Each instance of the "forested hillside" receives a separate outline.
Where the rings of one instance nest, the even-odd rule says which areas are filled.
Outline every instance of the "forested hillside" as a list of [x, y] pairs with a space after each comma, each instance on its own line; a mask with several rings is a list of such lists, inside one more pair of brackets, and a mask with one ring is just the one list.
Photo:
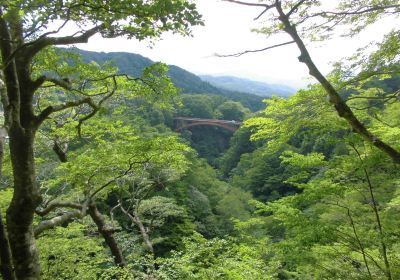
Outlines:
[[[72, 50], [82, 55], [83, 61], [87, 63], [94, 61], [100, 64], [107, 62], [111, 62], [118, 68], [121, 73], [125, 73], [134, 76], [138, 77], [142, 75], [144, 68], [154, 64], [153, 61], [138, 54], [119, 52], [112, 52], [108, 53], [87, 51], [75, 48]], [[221, 89], [219, 89], [206, 82], [203, 82], [199, 77], [179, 67], [173, 65], [169, 66], [168, 73], [175, 85], [182, 89], [182, 92], [187, 93], [198, 93], [221, 94]]]
[[[257, 111], [263, 108], [262, 97], [253, 92], [241, 91], [241, 89], [245, 90], [247, 88], [231, 88], [227, 89], [223, 87], [214, 86], [192, 73], [174, 65], [168, 65], [168, 74], [175, 86], [179, 88], [182, 93], [215, 95], [227, 97], [228, 98], [241, 103], [253, 111]], [[117, 67], [119, 72], [130, 75], [134, 77], [138, 77], [142, 75], [144, 68], [154, 64], [154, 62], [147, 58], [137, 54], [118, 52], [104, 53], [100, 53], [82, 50], [74, 48], [70, 50], [81, 55], [84, 62], [88, 63], [92, 61], [102, 64], [108, 62]]]
[[[0, 90], [2, 109], [0, 136], [0, 275], [3, 280], [135, 280], [215, 280], [286, 280], [343, 279], [400, 280], [400, 32], [394, 24], [381, 40], [336, 63], [329, 75], [324, 75], [316, 65], [308, 48], [315, 40], [327, 40], [333, 32], [344, 32], [342, 36], [355, 36], [371, 25], [399, 15], [399, 1], [353, 1], [341, 0], [327, 6], [316, 1], [225, 1], [244, 7], [260, 8], [258, 18], [267, 18], [257, 33], [270, 39], [276, 34], [284, 33], [292, 39], [286, 43], [277, 42], [264, 50], [292, 43], [300, 51], [299, 62], [307, 67], [316, 82], [286, 98], [277, 96], [261, 101], [259, 96], [217, 89], [182, 69], [151, 61], [136, 54], [87, 52], [64, 46], [83, 43], [96, 34], [109, 38], [124, 36], [134, 40], [156, 40], [167, 31], [191, 36], [191, 27], [205, 24], [193, 1], [180, 0], [146, 1], [51, 1], [26, 0], [0, 2]], [[179, 129], [178, 117], [225, 120], [239, 129], [233, 131], [207, 123]], [[61, 32], [70, 21], [79, 29], [71, 35]]]

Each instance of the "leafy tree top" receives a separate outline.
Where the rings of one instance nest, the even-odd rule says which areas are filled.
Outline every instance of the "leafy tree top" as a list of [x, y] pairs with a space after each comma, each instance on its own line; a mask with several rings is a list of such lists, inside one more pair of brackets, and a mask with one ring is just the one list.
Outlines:
[[[196, 24], [201, 24], [201, 16], [197, 13], [195, 4], [189, 1], [173, 0], [159, 0], [145, 1], [141, 0], [105, 1], [83, 1], [79, 0], [57, 1], [30, 0], [26, 1], [6, 1], [1, 5], [2, 17], [11, 24], [19, 22], [25, 41], [34, 42], [33, 47], [41, 42], [60, 44], [79, 43], [74, 41], [98, 32], [104, 37], [111, 38], [125, 35], [129, 38], [144, 39], [158, 37], [165, 31], [172, 31], [184, 34], [190, 34], [189, 26]], [[53, 36], [63, 29], [68, 23], [75, 23], [80, 31], [71, 36], [57, 38]]]

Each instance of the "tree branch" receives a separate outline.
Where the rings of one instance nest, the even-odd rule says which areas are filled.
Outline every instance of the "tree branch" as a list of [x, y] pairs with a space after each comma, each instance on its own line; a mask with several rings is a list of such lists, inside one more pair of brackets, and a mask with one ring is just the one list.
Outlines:
[[146, 228], [139, 217], [136, 208], [134, 211], [133, 209], [133, 214], [129, 213], [129, 211], [124, 208], [120, 201], [119, 201], [118, 205], [121, 210], [131, 221], [134, 224], [138, 227], [141, 234], [144, 242], [147, 248], [151, 253], [154, 257], [154, 252], [153, 243], [150, 238], [148, 230]]
[[217, 57], [239, 57], [245, 54], [250, 53], [262, 52], [268, 50], [279, 47], [295, 43], [295, 41], [290, 41], [286, 42], [270, 46], [261, 49], [253, 50], [248, 50], [241, 52], [233, 54], [226, 55], [222, 55], [216, 54]]
[[53, 150], [56, 154], [59, 160], [64, 163], [68, 161], [67, 156], [68, 147], [68, 143], [64, 143], [63, 147], [61, 147], [61, 143], [56, 139], [54, 139]]
[[367, 13], [381, 10], [392, 9], [400, 8], [400, 5], [398, 4], [393, 4], [395, 5], [378, 6], [374, 6], [366, 8], [362, 7], [361, 7], [357, 10], [353, 11], [349, 11], [339, 12], [328, 11], [315, 14], [314, 13], [315, 16], [334, 15], [359, 15]]
[[108, 226], [103, 216], [99, 211], [94, 201], [88, 205], [88, 213], [96, 225], [99, 233], [101, 234], [109, 248], [113, 257], [115, 265], [122, 267], [126, 266], [126, 262], [122, 253], [122, 251], [119, 246], [113, 235], [114, 230], [112, 227]]
[[[17, 56], [18, 52], [19, 52], [25, 48], [30, 46], [31, 45], [35, 43], [33, 42], [27, 42], [29, 43], [25, 43], [17, 47], [10, 55], [6, 61], [4, 61], [3, 66], [4, 67], [7, 65]], [[49, 35], [58, 33], [64, 26], [68, 23], [69, 19], [66, 19], [62, 25], [56, 30], [48, 32], [45, 33], [40, 36], [37, 40], [44, 38]]]
[[92, 199], [102, 190], [119, 179], [125, 176], [133, 169], [134, 165], [140, 163], [144, 163], [142, 162], [134, 162], [130, 161], [128, 167], [125, 171], [111, 179], [107, 182], [98, 188], [91, 194], [89, 196], [90, 201]]
[[271, 8], [275, 7], [275, 4], [271, 5], [258, 3], [254, 3], [242, 1], [230, 0], [223, 0], [221, 1], [229, 2], [242, 5], [258, 7], [263, 7], [267, 9], [271, 9]]
[[46, 81], [51, 82], [55, 85], [56, 85], [67, 90], [72, 90], [72, 86], [68, 78], [62, 79], [52, 78], [44, 75], [42, 76], [41, 76], [33, 82], [33, 85], [34, 91], [44, 84]]
[[110, 93], [105, 96], [99, 101], [97, 105], [92, 102], [87, 104], [92, 107], [93, 110], [87, 115], [79, 119], [78, 122], [77, 128], [78, 132], [78, 136], [81, 137], [81, 127], [84, 121], [88, 120], [89, 119], [95, 115], [101, 107], [101, 106], [103, 103], [114, 95], [117, 89], [117, 86], [116, 75], [114, 75], [112, 76], [113, 82], [113, 88], [110, 92]]
[[90, 37], [91, 37], [105, 28], [105, 24], [100, 24], [88, 30], [84, 31], [81, 35], [77, 36], [71, 35], [73, 36], [55, 37], [41, 37], [36, 40], [27, 44], [29, 44], [24, 50], [20, 50], [25, 53], [25, 58], [27, 62], [31, 60], [37, 53], [46, 47], [54, 45], [66, 45], [82, 43], [87, 43]]
[[75, 211], [68, 212], [60, 216], [55, 217], [51, 219], [40, 222], [34, 229], [34, 236], [37, 238], [42, 232], [46, 230], [51, 229], [57, 226], [70, 221], [75, 218], [81, 218], [82, 216], [82, 212], [80, 211], [75, 210]]
[[[391, 146], [384, 142], [366, 128], [355, 115], [333, 86], [319, 70], [314, 63], [303, 41], [300, 37], [295, 26], [291, 24], [288, 16], [284, 13], [280, 4], [277, 4], [276, 8], [279, 14], [279, 19], [282, 23], [284, 27], [283, 30], [290, 35], [300, 51], [299, 61], [303, 63], [308, 67], [310, 75], [314, 77], [323, 87], [328, 95], [330, 103], [334, 106], [339, 116], [345, 119], [355, 132], [364, 138], [368, 142], [388, 155], [396, 163], [400, 164], [400, 152], [395, 149]], [[281, 3], [278, 0], [277, 3]]]
[[78, 210], [82, 210], [82, 208], [83, 208], [81, 204], [73, 202], [53, 201], [54, 202], [50, 202], [45, 208], [41, 209], [37, 208], [35, 211], [36, 214], [40, 216], [45, 216], [55, 209], [60, 208], [70, 208]]
[[371, 200], [371, 206], [374, 212], [375, 216], [375, 221], [377, 226], [377, 230], [379, 234], [379, 237], [381, 245], [381, 253], [384, 260], [385, 268], [385, 273], [388, 280], [392, 280], [391, 266], [388, 255], [387, 250], [387, 246], [385, 241], [385, 237], [381, 220], [378, 208], [378, 204], [375, 197], [374, 190], [369, 174], [369, 173], [364, 165], [364, 162], [360, 153], [354, 144], [350, 142], [350, 145], [356, 153], [361, 164], [366, 178], [369, 192]]
[[306, 1], [308, 0], [301, 0], [296, 4], [295, 4], [287, 14], [287, 17], [289, 17], [295, 12], [296, 12], [299, 7]]
[[364, 245], [362, 243], [359, 237], [354, 220], [352, 216], [350, 208], [339, 204], [338, 202], [336, 205], [337, 206], [345, 209], [351, 226], [353, 231], [354, 237], [359, 248], [361, 252], [363, 259], [365, 265], [370, 279], [373, 280], [373, 279], [369, 266], [367, 259], [367, 256]]
[[97, 108], [97, 106], [90, 97], [87, 97], [77, 101], [72, 101], [66, 102], [62, 104], [49, 106], [42, 111], [37, 117], [36, 120], [37, 126], [38, 126], [53, 113], [58, 112], [64, 110], [68, 108], [75, 107], [83, 104], [87, 104], [93, 108]]

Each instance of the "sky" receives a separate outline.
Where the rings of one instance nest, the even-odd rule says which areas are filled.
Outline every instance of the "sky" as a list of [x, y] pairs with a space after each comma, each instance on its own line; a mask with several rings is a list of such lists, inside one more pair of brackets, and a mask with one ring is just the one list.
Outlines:
[[[86, 50], [108, 52], [124, 52], [137, 53], [156, 61], [176, 65], [196, 74], [229, 75], [272, 83], [284, 84], [298, 89], [314, 82], [309, 76], [306, 67], [297, 60], [299, 53], [294, 44], [262, 52], [247, 54], [240, 57], [218, 57], [214, 54], [230, 54], [248, 50], [258, 49], [279, 43], [285, 42], [290, 39], [283, 34], [281, 38], [273, 40], [262, 35], [251, 32], [251, 28], [259, 27], [262, 22], [253, 20], [260, 12], [260, 8], [243, 6], [216, 0], [196, 0], [198, 10], [203, 16], [205, 26], [193, 27], [193, 37], [185, 37], [175, 34], [166, 34], [150, 48], [148, 42], [139, 42], [135, 40], [128, 40], [123, 38], [111, 39], [104, 39], [97, 35], [90, 39], [88, 43], [76, 46]], [[382, 29], [390, 29], [390, 23], [382, 23], [378, 26], [374, 26], [356, 38], [336, 38], [326, 42], [308, 46], [312, 57], [322, 72], [326, 74], [332, 69], [332, 63], [351, 54], [358, 48], [370, 41], [371, 37], [378, 39]]]

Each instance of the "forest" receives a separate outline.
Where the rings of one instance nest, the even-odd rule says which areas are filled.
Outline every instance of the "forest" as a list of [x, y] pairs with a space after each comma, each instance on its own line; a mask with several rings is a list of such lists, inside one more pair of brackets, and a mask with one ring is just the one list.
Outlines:
[[[124, 37], [133, 40], [149, 40], [155, 43], [167, 32], [191, 37], [193, 27], [207, 24], [192, 0], [0, 0], [0, 99], [1, 103], [0, 158], [0, 279], [9, 280], [112, 280], [189, 280], [193, 279], [252, 280], [334, 280], [400, 280], [400, 31], [399, 26], [400, 4], [399, 0], [339, 0], [335, 1], [303, 0], [222, 0], [233, 5], [256, 9], [261, 28], [252, 30], [271, 44], [259, 52], [291, 44], [299, 50], [298, 62], [304, 65], [313, 79], [311, 84], [288, 97], [273, 96], [264, 99], [251, 94], [219, 89], [178, 68], [140, 58], [132, 60], [107, 57], [77, 49], [75, 44], [84, 44], [95, 35], [110, 38]], [[352, 38], [389, 18], [393, 24], [388, 30], [382, 28], [382, 40], [370, 42], [351, 56], [335, 62], [330, 74], [322, 74], [309, 47], [337, 35]], [[177, 117], [225, 120], [242, 124], [231, 131], [220, 127], [199, 125], [177, 131]], [[61, 31], [72, 22], [77, 32], [67, 35]], [[286, 36], [289, 41], [273, 41], [275, 34]], [[232, 56], [246, 55], [249, 49]]]

